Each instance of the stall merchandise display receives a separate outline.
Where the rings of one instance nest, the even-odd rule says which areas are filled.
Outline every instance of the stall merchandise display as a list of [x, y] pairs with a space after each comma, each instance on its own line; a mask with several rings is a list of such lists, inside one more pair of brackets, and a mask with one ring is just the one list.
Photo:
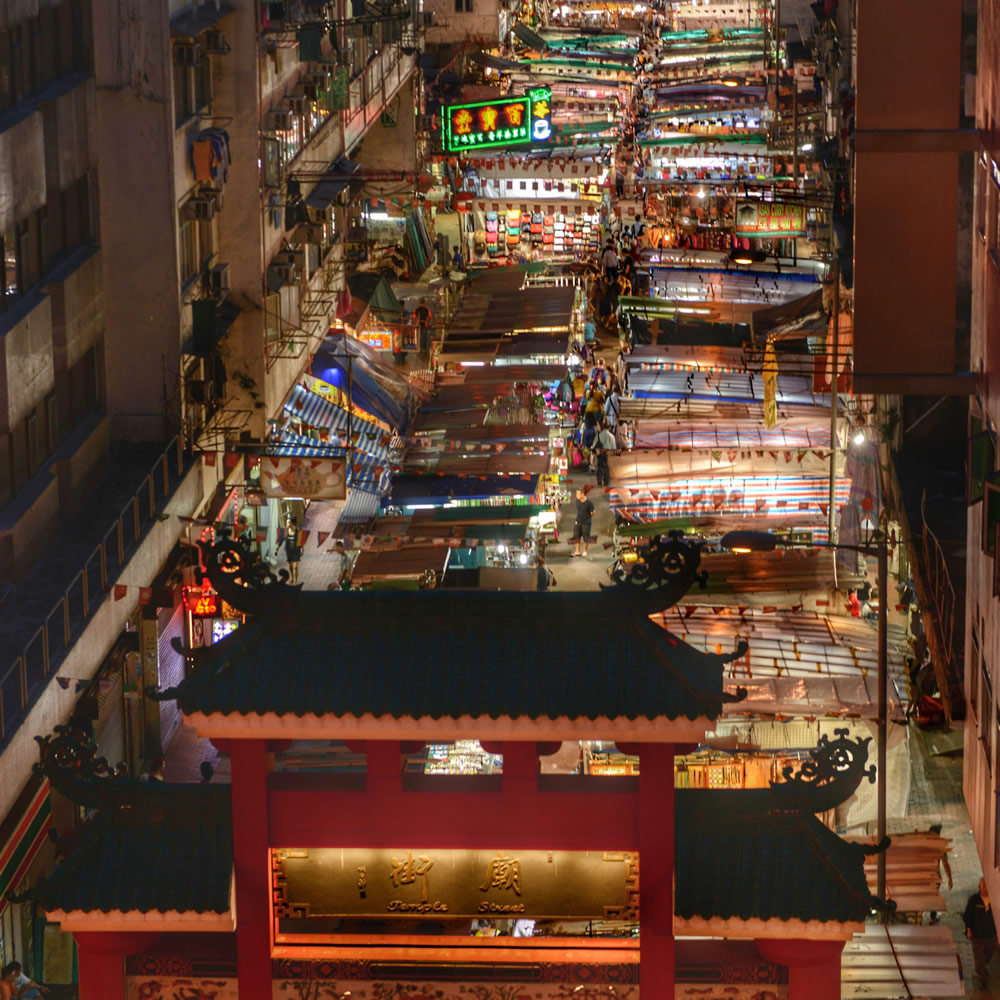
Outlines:
[[426, 761], [423, 768], [425, 774], [465, 775], [480, 775], [502, 772], [502, 756], [488, 753], [482, 747], [477, 740], [459, 740], [452, 744], [429, 744], [426, 748]]
[[482, 235], [487, 253], [491, 256], [503, 253], [509, 249], [536, 250], [558, 254], [596, 254], [600, 246], [599, 216], [596, 212], [579, 215], [566, 213], [548, 214], [510, 209], [504, 212], [486, 211], [481, 226], [477, 223], [475, 232]]

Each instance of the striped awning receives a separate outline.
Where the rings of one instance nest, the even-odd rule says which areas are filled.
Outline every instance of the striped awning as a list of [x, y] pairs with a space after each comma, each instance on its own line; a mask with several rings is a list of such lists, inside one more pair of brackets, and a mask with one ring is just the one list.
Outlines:
[[773, 449], [808, 448], [829, 449], [830, 435], [829, 426], [798, 427], [782, 425], [769, 429], [755, 423], [746, 422], [742, 427], [708, 422], [702, 424], [675, 422], [667, 426], [662, 422], [640, 421], [635, 432], [635, 447], [639, 449], [651, 449], [668, 448], [697, 450], [727, 448], [763, 450]]
[[[347, 484], [351, 490], [357, 489], [374, 492], [380, 495], [386, 493], [391, 480], [391, 466], [385, 464], [375, 456], [355, 451], [348, 467]], [[297, 458], [329, 458], [334, 457], [329, 446], [319, 444], [310, 440], [310, 444], [275, 444], [268, 447], [269, 454], [282, 457]]]
[[296, 384], [284, 405], [284, 413], [311, 426], [328, 429], [332, 435], [342, 438], [345, 443], [349, 425], [353, 428], [355, 447], [361, 447], [373, 454], [378, 448], [389, 449], [392, 445], [393, 435], [374, 421], [355, 412], [352, 419], [347, 410], [331, 402], [318, 394]]
[[46, 840], [51, 820], [51, 803], [48, 780], [33, 775], [0, 828], [0, 907], [0, 912], [7, 904], [7, 894], [16, 890]]
[[[331, 437], [331, 441], [319, 441], [314, 437], [298, 434], [287, 429], [283, 429], [274, 436], [273, 445], [286, 448], [290, 447], [303, 449], [302, 454], [312, 457], [346, 457], [353, 451], [354, 457], [367, 456], [385, 465], [398, 464], [403, 454], [401, 449], [381, 444], [379, 439], [373, 439], [355, 430], [353, 450], [347, 447], [347, 435]], [[402, 445], [404, 439], [398, 439]]]
[[[668, 480], [660, 482], [631, 483], [627, 486], [613, 486], [609, 504], [615, 513], [634, 523], [680, 518], [755, 517], [773, 522], [809, 523], [814, 525], [814, 538], [826, 538], [829, 480], [822, 476], [777, 476], [772, 475]], [[838, 509], [848, 501], [850, 492], [849, 480], [839, 479], [836, 488], [836, 505]]]

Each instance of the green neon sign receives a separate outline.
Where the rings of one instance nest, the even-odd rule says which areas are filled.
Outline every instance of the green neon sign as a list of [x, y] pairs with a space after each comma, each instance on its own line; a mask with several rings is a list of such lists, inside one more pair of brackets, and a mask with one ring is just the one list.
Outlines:
[[549, 141], [553, 134], [551, 122], [551, 90], [547, 87], [539, 87], [518, 98], [474, 103], [445, 107], [443, 117], [443, 147], [446, 152], [459, 153], [474, 150]]

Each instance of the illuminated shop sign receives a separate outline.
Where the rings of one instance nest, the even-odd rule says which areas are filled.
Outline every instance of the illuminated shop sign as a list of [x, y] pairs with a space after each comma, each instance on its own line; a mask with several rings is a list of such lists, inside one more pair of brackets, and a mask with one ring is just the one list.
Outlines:
[[185, 606], [194, 616], [211, 616], [216, 614], [218, 610], [218, 596], [209, 589], [204, 589], [196, 587], [184, 587], [182, 594]]
[[306, 935], [327, 933], [337, 918], [366, 916], [383, 918], [388, 914], [411, 917], [522, 917], [536, 919], [566, 919], [637, 920], [639, 865], [636, 852], [478, 850], [427, 849], [412, 845], [397, 849], [358, 849], [322, 848], [274, 850], [272, 863], [274, 912], [279, 941], [291, 942]]
[[762, 238], [773, 237], [794, 237], [807, 235], [805, 205], [778, 202], [744, 201], [737, 204], [735, 216], [735, 232], [737, 236]]
[[444, 147], [446, 152], [453, 152], [549, 141], [552, 135], [551, 114], [551, 90], [547, 86], [531, 89], [524, 97], [446, 107], [444, 117]]
[[356, 338], [363, 343], [375, 350], [385, 352], [392, 352], [392, 331], [386, 328], [376, 326], [357, 331]]

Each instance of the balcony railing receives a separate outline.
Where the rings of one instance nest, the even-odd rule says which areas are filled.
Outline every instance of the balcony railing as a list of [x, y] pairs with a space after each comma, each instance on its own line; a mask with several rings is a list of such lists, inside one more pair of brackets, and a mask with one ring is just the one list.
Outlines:
[[6, 745], [104, 600], [129, 559], [138, 548], [145, 533], [156, 521], [164, 505], [171, 497], [190, 466], [190, 455], [185, 452], [183, 435], [178, 434], [172, 439], [70, 583], [30, 639], [0, 677], [0, 747]]

